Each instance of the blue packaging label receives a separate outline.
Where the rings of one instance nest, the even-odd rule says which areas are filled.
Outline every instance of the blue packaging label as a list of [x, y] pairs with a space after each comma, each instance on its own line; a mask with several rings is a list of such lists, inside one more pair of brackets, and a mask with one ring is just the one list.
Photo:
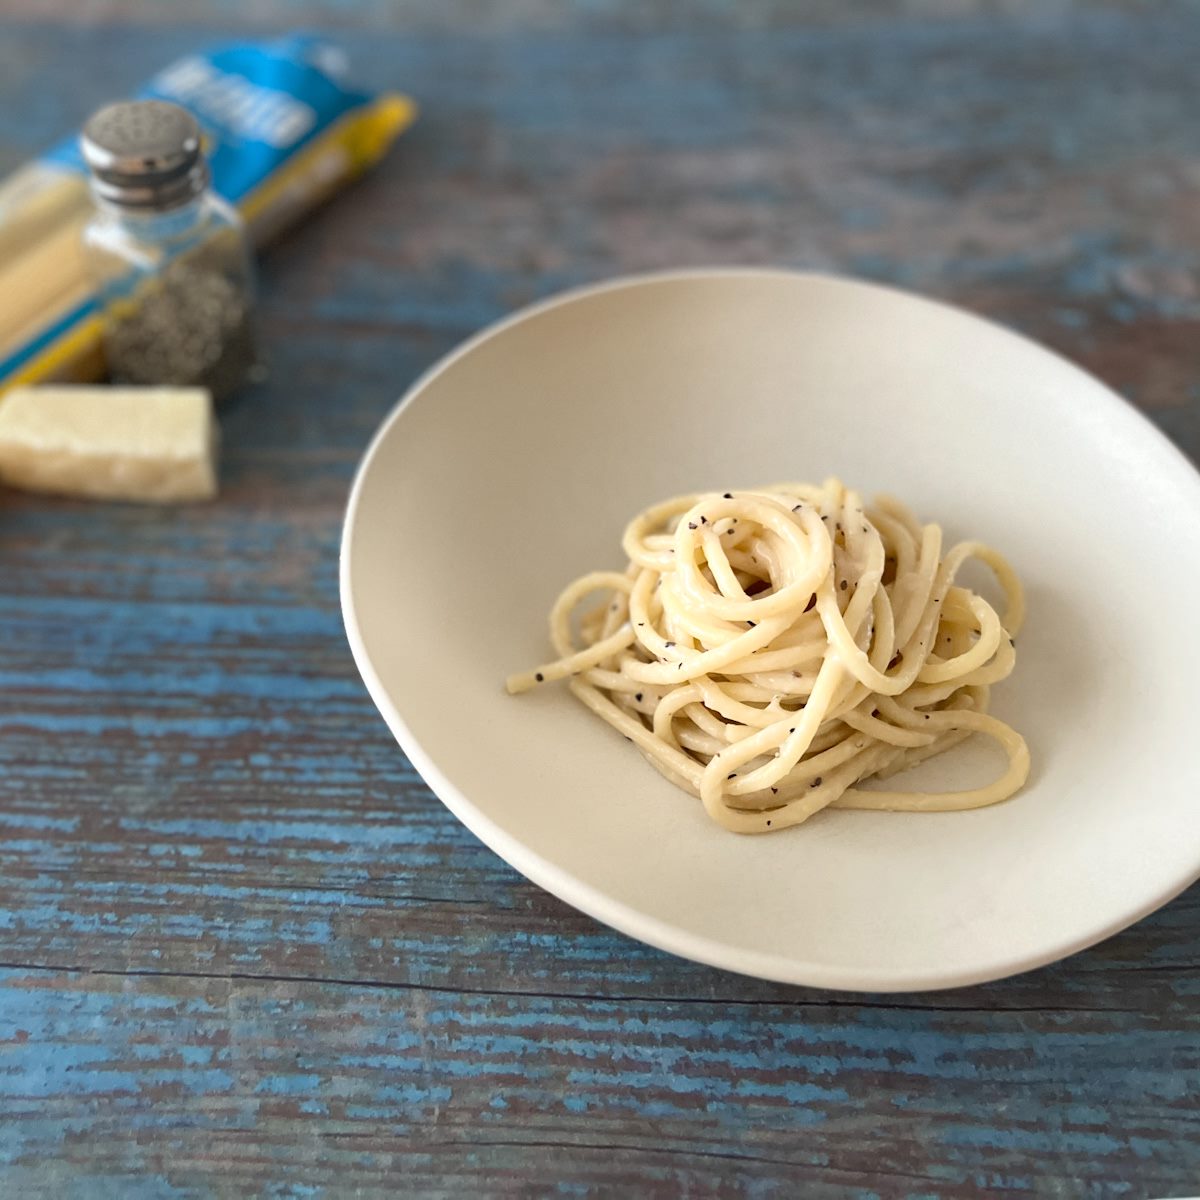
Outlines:
[[[342, 116], [372, 99], [369, 95], [343, 88], [335, 79], [339, 56], [334, 49], [311, 38], [294, 37], [263, 44], [235, 44], [181, 59], [158, 74], [136, 93], [138, 97], [168, 100], [188, 108], [202, 125], [215, 190], [236, 205], [308, 142]], [[46, 155], [44, 160], [82, 172], [86, 171], [75, 136], [65, 140]]]

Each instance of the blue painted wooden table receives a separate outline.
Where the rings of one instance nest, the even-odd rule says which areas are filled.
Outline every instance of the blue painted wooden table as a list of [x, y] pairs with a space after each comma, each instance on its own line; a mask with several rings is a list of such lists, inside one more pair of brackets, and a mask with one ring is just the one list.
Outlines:
[[583, 3], [303, 3], [159, 5], [6, 0], [0, 44], [0, 170], [12, 166], [163, 63], [213, 37], [301, 22], [337, 33], [368, 80], [412, 91], [424, 117], [379, 171], [268, 256], [263, 275], [272, 375], [228, 415], [220, 502], [173, 512], [2, 495], [0, 516], [0, 1193], [85, 1197], [535, 1194], [897, 1196], [1179, 1196], [1200, 1190], [1200, 890], [1072, 961], [989, 987], [899, 998], [830, 994], [759, 983], [670, 958], [606, 930], [523, 881], [450, 818], [401, 756], [358, 681], [340, 630], [336, 578], [339, 518], [354, 466], [373, 428], [414, 375], [479, 325], [562, 286], [632, 269], [714, 262], [806, 264], [891, 280], [966, 304], [1057, 345], [1138, 402], [1194, 457], [1200, 455], [1200, 151], [1196, 79], [1200, 11], [1194, 4], [989, 4], [968, 0], [755, 6]]

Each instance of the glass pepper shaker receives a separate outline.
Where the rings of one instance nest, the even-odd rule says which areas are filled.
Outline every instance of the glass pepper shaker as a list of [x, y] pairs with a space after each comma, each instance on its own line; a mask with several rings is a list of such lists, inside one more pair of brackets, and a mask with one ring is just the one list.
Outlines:
[[256, 363], [253, 266], [244, 225], [237, 211], [212, 191], [198, 123], [186, 109], [161, 100], [143, 100], [114, 103], [96, 112], [84, 125], [80, 147], [91, 172], [94, 213], [84, 232], [84, 245], [102, 308], [104, 353], [113, 382], [208, 387], [218, 402], [237, 389]]

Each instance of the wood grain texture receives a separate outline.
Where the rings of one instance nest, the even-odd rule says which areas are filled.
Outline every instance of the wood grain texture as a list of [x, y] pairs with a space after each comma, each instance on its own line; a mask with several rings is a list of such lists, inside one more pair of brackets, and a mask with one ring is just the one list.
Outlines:
[[834, 995], [748, 980], [671, 958], [606, 930], [523, 881], [452, 819], [405, 763], [359, 683], [342, 636], [335, 577], [340, 513], [355, 463], [374, 427], [412, 377], [464, 336], [530, 298], [621, 271], [694, 263], [777, 263], [837, 269], [918, 288], [983, 311], [1061, 348], [1139, 403], [1194, 458], [1200, 458], [1200, 147], [1194, 107], [1200, 12], [1194, 5], [907, 3], [768, 5], [384, 3], [146, 4], [112, 0], [92, 5], [0, 3], [0, 171], [16, 164], [173, 57], [234, 30], [325, 23], [373, 84], [407, 89], [423, 103], [422, 121], [379, 169], [264, 261], [264, 321], [272, 374], [226, 416], [221, 500], [175, 513], [0, 494], [0, 1192], [58, 1197], [563, 1194], [887, 1196], [1182, 1196], [1200, 1184], [1200, 890], [1071, 961], [996, 985], [904, 998]]

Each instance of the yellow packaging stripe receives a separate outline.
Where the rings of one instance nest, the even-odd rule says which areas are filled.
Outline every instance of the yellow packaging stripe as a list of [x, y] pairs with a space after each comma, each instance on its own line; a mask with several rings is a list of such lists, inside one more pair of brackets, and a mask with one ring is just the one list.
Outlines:
[[380, 159], [395, 138], [412, 124], [416, 116], [416, 106], [409, 98], [398, 95], [386, 95], [359, 109], [344, 115], [301, 151], [288, 163], [243, 198], [239, 208], [249, 225], [255, 242], [260, 245], [268, 241], [303, 210], [307, 210], [362, 173]]

